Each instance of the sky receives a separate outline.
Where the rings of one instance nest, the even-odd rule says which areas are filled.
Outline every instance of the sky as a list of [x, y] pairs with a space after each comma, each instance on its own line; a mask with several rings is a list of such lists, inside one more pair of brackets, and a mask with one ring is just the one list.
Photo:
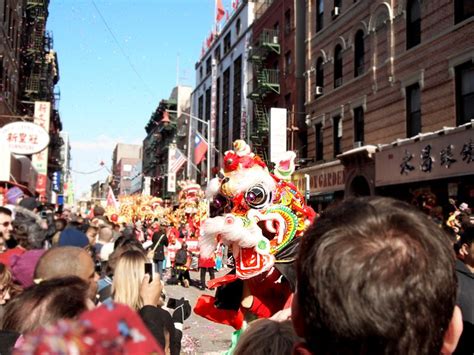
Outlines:
[[[58, 54], [60, 80], [57, 87], [60, 91], [59, 109], [64, 131], [70, 134], [72, 160], [71, 165], [76, 197], [90, 190], [90, 185], [99, 180], [103, 181], [108, 174], [106, 168], [94, 173], [89, 173], [100, 169], [101, 160], [110, 170], [113, 147], [119, 142], [141, 144], [146, 135], [144, 127], [161, 99], [167, 99], [176, 84], [195, 86], [194, 64], [199, 60], [203, 43], [210, 32], [214, 21], [215, 0], [51, 0], [46, 30], [53, 32], [54, 49]], [[223, 0], [224, 7], [230, 9], [232, 0]]]

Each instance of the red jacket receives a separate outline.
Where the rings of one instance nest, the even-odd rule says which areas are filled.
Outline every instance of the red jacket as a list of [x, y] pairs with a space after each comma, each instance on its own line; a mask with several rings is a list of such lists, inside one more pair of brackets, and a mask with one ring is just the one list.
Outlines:
[[214, 268], [215, 266], [215, 261], [214, 257], [206, 258], [204, 258], [200, 256], [199, 258], [198, 265], [201, 268]]

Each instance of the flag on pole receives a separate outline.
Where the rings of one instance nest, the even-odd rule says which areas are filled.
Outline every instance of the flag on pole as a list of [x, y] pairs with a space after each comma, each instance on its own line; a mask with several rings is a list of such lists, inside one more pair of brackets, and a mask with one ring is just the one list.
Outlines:
[[186, 161], [187, 160], [183, 153], [177, 148], [169, 148], [168, 165], [168, 174], [172, 173], [176, 174]]
[[222, 0], [216, 0], [216, 22], [220, 22], [225, 15], [225, 11], [224, 7], [222, 3]]
[[194, 155], [195, 164], [199, 164], [203, 159], [208, 149], [208, 144], [206, 140], [198, 133], [196, 132], [195, 140]]
[[109, 188], [107, 195], [106, 202], [107, 207], [112, 207], [117, 211], [119, 210], [119, 206], [113, 191], [110, 185]]

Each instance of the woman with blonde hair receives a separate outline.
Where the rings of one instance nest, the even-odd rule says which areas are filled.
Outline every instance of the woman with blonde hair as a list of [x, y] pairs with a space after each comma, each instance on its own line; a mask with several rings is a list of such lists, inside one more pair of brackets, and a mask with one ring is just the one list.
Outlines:
[[125, 304], [138, 311], [145, 305], [142, 295], [140, 294], [141, 288], [145, 275], [145, 263], [148, 261], [144, 253], [137, 250], [129, 250], [122, 254], [119, 258], [116, 265], [114, 275], [112, 287], [112, 297], [114, 301]]
[[162, 284], [158, 274], [154, 273], [152, 281], [150, 283], [150, 275], [145, 273], [145, 264], [149, 261], [143, 251], [135, 250], [129, 250], [119, 256], [115, 268], [112, 286], [112, 297], [115, 302], [125, 304], [137, 311], [148, 328], [160, 345], [164, 348], [166, 353], [175, 354], [179, 354], [180, 350], [181, 333], [176, 331], [171, 315], [160, 307], [163, 303], [161, 296], [162, 288]]

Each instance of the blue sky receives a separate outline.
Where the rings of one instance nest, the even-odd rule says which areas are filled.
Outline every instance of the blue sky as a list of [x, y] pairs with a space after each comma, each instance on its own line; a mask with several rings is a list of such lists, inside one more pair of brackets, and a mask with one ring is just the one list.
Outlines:
[[[179, 55], [179, 84], [194, 86], [195, 80], [194, 66], [200, 56], [202, 45], [213, 25], [215, 0], [51, 0], [47, 28], [53, 33], [54, 47], [58, 54], [60, 76], [59, 87], [61, 94], [59, 109], [63, 124], [63, 130], [70, 134], [72, 150], [72, 170], [86, 172], [97, 170], [102, 159], [110, 168], [112, 150], [117, 142], [140, 143], [145, 136], [144, 126], [160, 100], [168, 97], [177, 81], [177, 59]], [[90, 184], [107, 176], [105, 169], [100, 172], [87, 175], [73, 173], [76, 197], [90, 188]], [[95, 6], [97, 7], [120, 45], [119, 47], [104, 23]], [[232, 0], [223, 0], [224, 7], [230, 9]]]

